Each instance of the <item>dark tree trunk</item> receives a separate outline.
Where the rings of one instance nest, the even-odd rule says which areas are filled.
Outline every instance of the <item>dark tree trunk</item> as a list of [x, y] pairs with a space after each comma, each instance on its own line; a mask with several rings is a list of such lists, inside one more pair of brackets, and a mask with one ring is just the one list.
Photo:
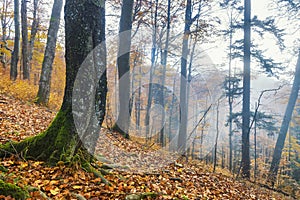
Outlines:
[[[175, 122], [173, 122], [177, 119], [174, 120], [174, 114], [176, 117], [176, 111], [174, 111], [175, 109], [176, 96], [174, 95], [172, 95], [172, 98], [171, 103], [169, 107], [169, 114], [170, 112], [169, 119], [169, 125], [168, 132], [169, 130], [168, 137], [169, 147], [169, 151], [175, 151], [177, 147], [176, 144], [177, 143], [173, 144], [171, 142], [174, 137], [173, 133], [173, 129]], [[172, 89], [172, 91], [175, 91], [176, 85], [176, 77], [174, 77]]]
[[232, 128], [233, 120], [232, 118], [233, 114], [233, 95], [234, 95], [232, 91], [231, 73], [232, 71], [232, 51], [233, 29], [232, 24], [233, 26], [233, 20], [232, 13], [231, 11], [230, 20], [230, 28], [229, 41], [230, 39], [229, 48], [229, 74], [228, 79], [229, 77], [228, 87], [229, 93], [228, 97], [229, 111], [229, 169], [232, 173], [232, 164], [233, 156], [232, 158], [233, 152], [232, 140], [233, 132]]
[[[254, 120], [254, 180], [256, 183], [257, 173], [257, 122], [256, 115], [253, 120]], [[258, 106], [256, 102], [255, 107], [256, 111], [258, 110]]]
[[22, 36], [22, 65], [23, 78], [24, 80], [29, 79], [30, 79], [30, 73], [28, 61], [28, 35], [27, 16], [27, 0], [22, 0], [21, 3], [21, 18]]
[[130, 55], [131, 41], [132, 19], [133, 8], [134, 0], [123, 0], [120, 22], [119, 35], [119, 45], [117, 63], [118, 67], [119, 89], [119, 109], [118, 118], [116, 123], [114, 129], [121, 133], [125, 138], [129, 138], [130, 113], [129, 109], [130, 89]]
[[245, 7], [244, 16], [244, 63], [243, 86], [243, 93], [242, 126], [242, 160], [241, 165], [242, 173], [242, 177], [249, 179], [250, 179], [250, 140], [249, 136], [250, 114], [250, 57], [251, 35], [251, 0], [244, 0]]
[[[137, 102], [138, 100], [137, 107], [137, 112], [136, 123], [138, 127], [138, 131], [141, 131], [140, 127], [141, 127], [141, 101], [142, 101], [141, 98], [141, 94], [142, 90], [141, 92], [142, 84], [142, 79], [143, 78], [139, 77], [138, 86], [138, 95]], [[142, 73], [142, 66], [139, 66], [139, 75], [143, 74]]]
[[187, 67], [188, 47], [188, 43], [190, 32], [191, 20], [192, 4], [191, 0], [187, 0], [186, 6], [185, 19], [185, 24], [183, 40], [182, 47], [181, 68], [181, 72], [180, 93], [180, 128], [179, 133], [177, 150], [182, 154], [184, 154], [186, 150], [187, 128], [187, 75]]
[[287, 132], [288, 130], [291, 119], [295, 105], [296, 102], [298, 97], [300, 82], [300, 50], [299, 48], [298, 56], [298, 60], [296, 66], [295, 76], [292, 88], [289, 99], [283, 119], [280, 130], [278, 138], [276, 144], [271, 165], [268, 176], [268, 182], [273, 186], [274, 186], [276, 179], [282, 154], [282, 150], [283, 150]]
[[12, 58], [10, 72], [10, 79], [12, 80], [16, 80], [18, 73], [17, 75], [18, 62], [19, 58], [20, 42], [20, 30], [19, 13], [19, 0], [14, 0], [14, 17], [15, 31], [14, 48], [12, 55]]
[[[43, 133], [35, 137], [29, 138], [19, 143], [8, 143], [1, 147], [11, 153], [24, 152], [24, 156], [28, 158], [33, 158], [46, 161], [53, 164], [60, 160], [67, 161], [71, 161], [73, 155], [83, 152], [85, 156], [88, 149], [89, 153], [93, 153], [99, 134], [94, 128], [90, 133], [91, 126], [88, 126], [82, 136], [77, 126], [75, 126], [76, 120], [74, 120], [78, 112], [73, 113], [74, 107], [74, 102], [85, 102], [82, 106], [92, 111], [92, 116], [83, 116], [90, 119], [87, 125], [94, 125], [96, 115], [96, 123], [98, 131], [103, 121], [105, 110], [107, 86], [106, 71], [106, 51], [104, 46], [97, 47], [102, 42], [105, 40], [105, 8], [104, 1], [97, 3], [93, 1], [85, 0], [67, 0], [65, 7], [65, 27], [66, 49], [66, 83], [64, 96], [62, 106], [56, 117], [47, 130]], [[95, 96], [75, 95], [79, 86], [94, 86]], [[77, 75], [86, 75], [85, 72], [89, 73], [88, 76], [97, 75], [97, 79], [92, 82], [78, 82]], [[88, 69], [82, 68], [82, 62], [88, 62]], [[91, 98], [96, 99], [93, 101], [83, 101]], [[2, 150], [0, 156], [4, 156]], [[87, 160], [88, 158], [81, 157], [82, 159]], [[96, 51], [92, 51], [97, 46]], [[84, 90], [78, 92], [84, 92]]]
[[218, 145], [219, 129], [219, 112], [220, 112], [219, 110], [220, 98], [217, 103], [217, 109], [216, 107], [217, 111], [216, 109], [217, 114], [216, 119], [216, 136], [214, 150], [214, 157], [213, 168], [213, 172], [215, 172], [217, 164], [217, 155]]
[[38, 32], [39, 20], [39, 19], [37, 15], [38, 7], [39, 0], [34, 0], [33, 3], [33, 21], [31, 27], [31, 31], [29, 44], [28, 53], [28, 61], [30, 66], [31, 66], [31, 62], [33, 54], [34, 45], [37, 32]]
[[57, 34], [59, 29], [60, 20], [60, 16], [63, 3], [63, 0], [55, 0], [53, 5], [50, 23], [48, 31], [47, 42], [45, 51], [44, 58], [42, 65], [42, 69], [39, 84], [39, 88], [37, 96], [37, 103], [40, 104], [47, 104], [49, 100], [51, 83], [51, 78], [53, 61], [55, 56], [57, 38]]

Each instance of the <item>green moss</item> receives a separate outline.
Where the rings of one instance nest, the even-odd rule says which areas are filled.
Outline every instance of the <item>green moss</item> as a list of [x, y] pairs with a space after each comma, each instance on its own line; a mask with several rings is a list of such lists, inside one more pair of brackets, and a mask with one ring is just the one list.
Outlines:
[[77, 137], [74, 126], [73, 122], [72, 113], [68, 110], [64, 111], [60, 111], [55, 118], [49, 127], [46, 131], [36, 136], [28, 138], [23, 141], [18, 143], [14, 142], [9, 142], [2, 146], [3, 150], [6, 150], [0, 152], [0, 157], [4, 157], [6, 155], [5, 153], [9, 152], [13, 154], [20, 153], [26, 158], [45, 161], [53, 165], [60, 160], [68, 161], [68, 159], [74, 155], [74, 147], [77, 143]]
[[7, 196], [10, 196], [16, 199], [18, 199], [22, 200], [28, 198], [29, 196], [28, 192], [13, 184], [7, 183], [3, 182], [5, 181], [0, 180], [0, 194]]
[[0, 166], [0, 171], [3, 172], [7, 172], [8, 170], [8, 169], [1, 165]]
[[101, 173], [102, 172], [100, 172], [93, 167], [91, 165], [89, 162], [83, 162], [82, 164], [82, 168], [86, 170], [88, 172], [92, 173], [97, 177], [101, 179], [102, 183], [106, 183], [104, 184], [109, 185], [111, 186], [112, 184], [106, 179], [104, 177]]

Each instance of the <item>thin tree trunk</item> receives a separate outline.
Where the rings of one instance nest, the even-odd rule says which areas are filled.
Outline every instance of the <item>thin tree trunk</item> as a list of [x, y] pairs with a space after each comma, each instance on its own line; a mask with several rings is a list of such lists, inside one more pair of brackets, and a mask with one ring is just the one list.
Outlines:
[[149, 82], [148, 97], [147, 101], [146, 114], [145, 118], [146, 134], [146, 139], [148, 140], [151, 134], [150, 133], [150, 110], [152, 102], [152, 94], [153, 86], [152, 81], [153, 83], [153, 77], [155, 65], [155, 57], [157, 49], [156, 46], [157, 25], [158, 5], [158, 0], [155, 0], [155, 6], [154, 21], [152, 38], [152, 42], [151, 59], [151, 64]]
[[243, 86], [243, 93], [242, 126], [242, 159], [241, 163], [242, 175], [243, 178], [250, 179], [250, 140], [249, 136], [250, 114], [250, 58], [251, 36], [251, 0], [244, 0], [245, 7], [244, 16], [244, 63]]
[[57, 34], [59, 29], [60, 19], [61, 9], [62, 11], [63, 0], [55, 0], [53, 5], [50, 23], [48, 31], [47, 40], [44, 59], [42, 65], [42, 69], [39, 84], [39, 88], [36, 102], [39, 104], [47, 104], [49, 100], [50, 94], [51, 81], [51, 77], [53, 66], [53, 62], [55, 55], [55, 51], [57, 39]]
[[31, 62], [33, 54], [34, 45], [37, 32], [38, 32], [39, 20], [38, 16], [37, 15], [38, 6], [39, 0], [34, 0], [33, 5], [33, 21], [31, 27], [31, 31], [29, 44], [28, 53], [28, 61], [31, 69]]
[[141, 123], [140, 125], [141, 118], [141, 95], [142, 79], [142, 75], [141, 77], [142, 72], [142, 68], [143, 67], [139, 66], [139, 73], [138, 73], [140, 77], [139, 76], [138, 85], [138, 93], [136, 113], [137, 113], [136, 118], [136, 123], [139, 133], [141, 130], [140, 131]]
[[233, 104], [233, 96], [234, 94], [232, 92], [231, 76], [232, 66], [232, 45], [233, 33], [232, 22], [232, 13], [231, 11], [230, 22], [230, 36], [229, 57], [229, 83], [228, 87], [229, 93], [228, 97], [229, 111], [229, 169], [232, 173], [232, 153], [233, 149], [232, 148], [232, 139], [233, 133], [232, 126]]
[[[134, 88], [135, 90], [135, 83], [136, 73], [135, 71], [137, 67], [137, 58], [136, 54], [133, 62], [133, 64], [131, 78], [131, 87], [130, 92], [131, 96], [128, 98], [130, 98], [129, 101], [130, 105], [128, 106], [130, 106], [129, 111], [130, 116], [132, 116], [132, 112], [134, 111], [134, 107], [135, 108], [137, 107], [133, 105], [136, 105], [135, 93]], [[137, 114], [137, 112], [136, 111], [137, 111], [136, 109], [135, 111], [135, 118]], [[129, 128], [130, 126], [130, 121], [129, 123]]]
[[[173, 127], [172, 128], [173, 122], [173, 113], [175, 101], [175, 96], [173, 93], [171, 103], [169, 111], [170, 112], [169, 123], [169, 132], [168, 136], [169, 144], [169, 151], [173, 151], [177, 148], [171, 145], [174, 145], [171, 142], [174, 136], [173, 135], [172, 129]], [[173, 84], [172, 91], [175, 91], [176, 83], [176, 76], [173, 81]]]
[[118, 68], [119, 90], [119, 108], [120, 108], [117, 121], [114, 127], [114, 129], [121, 133], [125, 138], [129, 138], [129, 132], [130, 115], [129, 110], [130, 88], [130, 55], [131, 41], [132, 19], [133, 8], [134, 0], [123, 0], [120, 22], [119, 37], [119, 45], [117, 62]]
[[[162, 95], [161, 99], [162, 107], [165, 108], [165, 93], [164, 95], [165, 81], [166, 71], [167, 61], [169, 46], [170, 28], [170, 20], [171, 4], [171, 0], [168, 0], [167, 17], [167, 31], [166, 36], [165, 47], [163, 51], [162, 60], [163, 71], [162, 78], [162, 88], [161, 86], [162, 92], [161, 90]], [[165, 125], [163, 124], [161, 131], [160, 132], [160, 142], [162, 146], [165, 146], [166, 142], [164, 139], [165, 138], [164, 133], [164, 132], [166, 129]], [[165, 121], [165, 113], [163, 109], [162, 111], [162, 123], [166, 122]]]
[[[7, 48], [7, 37], [8, 21], [7, 17], [8, 11], [8, 1], [4, 0], [2, 4], [3, 6], [0, 15], [1, 24], [2, 32], [2, 36], [1, 41], [2, 39], [1, 48], [3, 49]], [[1, 62], [4, 69], [6, 68], [6, 54], [5, 52], [1, 52], [0, 57], [0, 62]]]
[[28, 61], [28, 35], [27, 16], [27, 0], [22, 0], [21, 3], [21, 18], [22, 36], [22, 66], [23, 78], [24, 80], [29, 79], [30, 79], [30, 73]]
[[[256, 183], [257, 173], [257, 120], [255, 115], [253, 121], [254, 119], [254, 180]], [[258, 106], [256, 102], [255, 109], [258, 110]]]
[[216, 136], [215, 142], [214, 153], [214, 161], [213, 168], [213, 172], [215, 172], [217, 163], [217, 153], [218, 145], [219, 129], [219, 104], [220, 98], [217, 103], [217, 112], [216, 127], [216, 133], [217, 131]]
[[300, 83], [300, 49], [299, 47], [298, 54], [298, 62], [297, 60], [295, 75], [293, 84], [288, 103], [285, 112], [281, 126], [275, 148], [272, 160], [270, 169], [268, 175], [268, 183], [269, 183], [273, 186], [275, 184], [281, 158], [282, 154], [282, 150], [283, 150], [287, 132], [288, 130], [291, 119], [295, 105], [296, 101], [297, 101]]
[[10, 72], [10, 79], [14, 81], [15, 80], [16, 80], [18, 73], [17, 71], [18, 67], [19, 56], [20, 44], [20, 32], [19, 9], [19, 0], [14, 0], [14, 17], [15, 31], [14, 48], [12, 55], [12, 58]]

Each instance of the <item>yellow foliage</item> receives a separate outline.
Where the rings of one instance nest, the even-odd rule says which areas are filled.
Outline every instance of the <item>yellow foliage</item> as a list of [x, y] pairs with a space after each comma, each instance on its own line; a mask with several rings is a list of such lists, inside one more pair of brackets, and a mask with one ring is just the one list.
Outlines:
[[29, 82], [25, 80], [21, 80], [11, 81], [9, 77], [9, 75], [3, 74], [2, 76], [1, 74], [0, 84], [0, 88], [1, 92], [8, 94], [15, 97], [16, 98], [21, 100], [30, 101], [34, 99], [37, 93], [38, 87], [34, 85], [29, 84]]
[[[36, 98], [38, 90], [38, 86], [39, 76], [37, 77], [35, 76], [40, 74], [41, 70], [42, 60], [42, 54], [34, 54], [32, 62], [32, 66], [31, 73], [32, 80], [28, 81], [29, 80], [20, 80], [19, 78], [15, 81], [11, 81], [9, 75], [9, 68], [5, 69], [1, 75], [0, 82], [0, 92], [8, 94], [18, 99], [25, 101], [34, 102]], [[65, 81], [65, 69], [64, 56], [61, 50], [56, 53], [53, 65], [53, 71], [52, 75], [50, 97], [48, 105], [49, 109], [57, 110], [60, 108], [62, 101], [64, 93]], [[40, 45], [39, 43], [36, 44]]]

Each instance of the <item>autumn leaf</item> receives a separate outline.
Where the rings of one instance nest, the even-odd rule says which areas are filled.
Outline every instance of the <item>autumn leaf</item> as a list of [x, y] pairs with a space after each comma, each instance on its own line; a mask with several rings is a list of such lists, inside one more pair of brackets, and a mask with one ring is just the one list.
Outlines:
[[54, 189], [50, 189], [50, 193], [55, 196], [56, 195], [60, 192], [60, 189], [56, 187]]

